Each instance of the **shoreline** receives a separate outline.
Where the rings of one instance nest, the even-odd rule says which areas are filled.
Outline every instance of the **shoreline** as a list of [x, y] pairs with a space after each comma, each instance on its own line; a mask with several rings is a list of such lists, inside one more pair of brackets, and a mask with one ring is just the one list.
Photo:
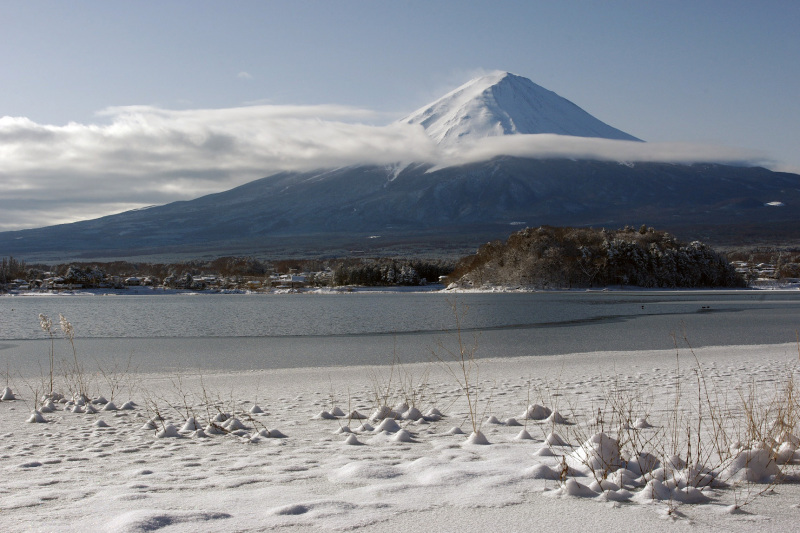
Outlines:
[[227, 290], [203, 290], [203, 291], [149, 287], [139, 287], [123, 289], [89, 289], [34, 291], [12, 291], [0, 293], [0, 297], [38, 297], [57, 296], [62, 297], [75, 296], [79, 297], [92, 296], [169, 296], [173, 295], [196, 296], [231, 295], [256, 296], [267, 296], [291, 294], [324, 295], [370, 294], [491, 294], [564, 293], [645, 292], [660, 293], [737, 292], [800, 292], [800, 284], [796, 283], [781, 284], [753, 286], [741, 288], [719, 287], [687, 288], [656, 288], [629, 286], [614, 286], [589, 288], [536, 289], [529, 287], [507, 286], [497, 286], [477, 288], [452, 288], [439, 284], [431, 284], [423, 286], [414, 286], [358, 287], [354, 286], [327, 288], [282, 289], [270, 291], [259, 291], [239, 289]]

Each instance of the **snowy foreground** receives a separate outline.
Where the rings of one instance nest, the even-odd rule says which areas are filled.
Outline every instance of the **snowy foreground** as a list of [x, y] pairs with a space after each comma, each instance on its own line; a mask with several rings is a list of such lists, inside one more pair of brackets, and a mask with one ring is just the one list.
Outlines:
[[458, 383], [460, 366], [443, 364], [287, 370], [208, 374], [85, 376], [90, 397], [106, 396], [91, 403], [60, 400], [40, 407], [42, 423], [34, 423], [33, 383], [10, 379], [14, 400], [0, 401], [0, 521], [3, 531], [267, 531], [357, 530], [362, 531], [593, 531], [658, 529], [672, 531], [796, 531], [800, 513], [796, 399], [786, 385], [799, 367], [796, 345], [687, 349], [676, 352], [603, 353], [479, 361], [480, 396], [471, 398], [488, 444], [476, 444], [465, 393]]

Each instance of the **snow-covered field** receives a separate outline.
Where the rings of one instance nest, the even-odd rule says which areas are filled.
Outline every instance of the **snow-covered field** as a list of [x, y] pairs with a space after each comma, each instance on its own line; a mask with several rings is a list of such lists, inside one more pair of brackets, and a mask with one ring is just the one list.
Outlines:
[[[652, 352], [588, 354], [485, 360], [468, 374], [481, 391], [471, 404], [489, 445], [466, 443], [473, 428], [458, 365], [426, 364], [199, 374], [87, 376], [90, 396], [105, 396], [114, 406], [99, 401], [81, 407], [63, 400], [41, 414], [46, 423], [30, 423], [35, 384], [11, 379], [10, 386], [17, 399], [0, 401], [0, 523], [3, 531], [278, 531], [352, 530], [365, 531], [592, 531], [660, 529], [674, 531], [796, 531], [800, 513], [800, 487], [797, 483], [797, 427], [775, 426], [776, 418], [792, 426], [797, 419], [796, 401], [785, 385], [799, 367], [797, 345], [771, 345]], [[385, 405], [400, 418], [359, 420]]]

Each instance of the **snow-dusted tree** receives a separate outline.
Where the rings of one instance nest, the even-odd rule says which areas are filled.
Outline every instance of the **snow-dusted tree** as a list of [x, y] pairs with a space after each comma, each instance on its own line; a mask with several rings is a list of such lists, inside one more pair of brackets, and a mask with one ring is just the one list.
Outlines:
[[506, 243], [494, 242], [481, 247], [475, 255], [461, 261], [452, 277], [467, 285], [502, 284], [519, 284], [544, 288], [618, 284], [648, 287], [690, 287], [741, 286], [744, 282], [727, 260], [702, 243], [682, 244], [671, 235], [642, 226], [637, 231], [630, 227], [616, 231], [570, 228], [543, 227], [523, 230], [511, 235]]

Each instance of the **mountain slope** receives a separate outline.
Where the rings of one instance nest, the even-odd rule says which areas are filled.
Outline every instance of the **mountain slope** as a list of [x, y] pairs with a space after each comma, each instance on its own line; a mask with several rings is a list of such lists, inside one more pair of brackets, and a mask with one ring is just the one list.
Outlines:
[[[615, 228], [643, 224], [670, 230], [682, 238], [722, 242], [742, 227], [758, 236], [789, 235], [800, 216], [800, 176], [762, 169], [714, 165], [681, 165], [653, 163], [626, 165], [613, 162], [533, 159], [503, 157], [490, 161], [432, 171], [428, 165], [411, 165], [395, 176], [393, 168], [363, 166], [308, 173], [283, 173], [251, 182], [238, 188], [192, 200], [72, 224], [0, 234], [0, 256], [48, 257], [101, 257], [172, 253], [246, 253], [266, 255], [340, 255], [354, 249], [383, 253], [402, 241], [405, 252], [453, 245], [463, 253], [490, 239], [503, 238], [520, 226], [565, 225]], [[783, 207], [768, 206], [769, 202], [783, 202]]]
[[445, 146], [490, 136], [518, 134], [540, 134], [545, 133], [585, 137], [595, 137], [619, 140], [640, 140], [600, 121], [573, 103], [525, 78], [506, 72], [496, 72], [489, 75], [474, 79], [399, 121], [410, 124], [421, 124], [429, 135], [441, 145]]

